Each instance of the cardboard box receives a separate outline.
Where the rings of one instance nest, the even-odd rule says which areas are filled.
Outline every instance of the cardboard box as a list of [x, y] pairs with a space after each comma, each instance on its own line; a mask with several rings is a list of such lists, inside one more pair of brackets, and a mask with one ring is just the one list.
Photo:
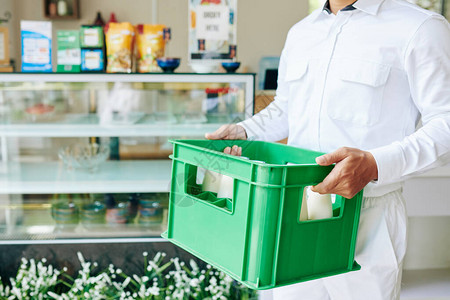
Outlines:
[[22, 72], [52, 72], [51, 52], [52, 48], [51, 46], [52, 40], [52, 26], [51, 22], [43, 21], [21, 21], [21, 33], [22, 55]]
[[104, 65], [105, 67], [104, 58], [104, 50], [102, 49], [82, 49], [81, 52], [81, 71], [84, 72], [100, 72], [104, 71]]
[[80, 44], [79, 31], [71, 30], [62, 30], [57, 32], [57, 72], [68, 72], [72, 73], [81, 71], [81, 53]]
[[81, 48], [102, 48], [104, 45], [104, 40], [103, 29], [101, 26], [89, 25], [82, 25], [80, 31], [80, 42]]

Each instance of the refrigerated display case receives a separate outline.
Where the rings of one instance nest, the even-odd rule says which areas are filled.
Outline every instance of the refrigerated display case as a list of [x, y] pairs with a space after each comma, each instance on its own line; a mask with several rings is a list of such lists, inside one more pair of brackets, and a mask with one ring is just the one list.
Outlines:
[[168, 158], [172, 148], [169, 138], [203, 138], [204, 134], [215, 130], [223, 124], [239, 121], [253, 114], [254, 74], [177, 74], [0, 74], [0, 244], [99, 243], [161, 241], [160, 233], [165, 230], [171, 163]]

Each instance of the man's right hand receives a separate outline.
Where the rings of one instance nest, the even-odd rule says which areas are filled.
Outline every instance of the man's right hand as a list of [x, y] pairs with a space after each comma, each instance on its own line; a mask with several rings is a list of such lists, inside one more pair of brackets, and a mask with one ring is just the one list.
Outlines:
[[213, 133], [206, 133], [205, 136], [206, 139], [215, 140], [225, 139], [232, 140], [245, 140], [247, 139], [247, 135], [245, 129], [241, 126], [234, 124], [226, 124], [228, 125], [223, 125]]
[[[247, 135], [245, 129], [241, 126], [234, 124], [229, 124], [227, 125], [222, 125], [219, 129], [212, 133], [206, 133], [205, 136], [206, 139], [215, 140], [223, 139], [236, 140], [247, 140]], [[238, 156], [242, 156], [242, 148], [235, 145], [236, 146], [230, 147], [226, 147], [223, 152], [225, 153]]]

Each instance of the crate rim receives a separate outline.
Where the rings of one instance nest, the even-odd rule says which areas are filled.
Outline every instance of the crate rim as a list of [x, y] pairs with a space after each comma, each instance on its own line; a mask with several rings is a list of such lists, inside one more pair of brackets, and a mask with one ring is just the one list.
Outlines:
[[[233, 155], [218, 151], [187, 143], [185, 142], [194, 141], [204, 141], [206, 140], [184, 139], [169, 139], [168, 141], [173, 144], [183, 145], [203, 152], [206, 148], [211, 154], [220, 155], [221, 157], [238, 161], [242, 161], [246, 162], [250, 164], [258, 165], [259, 167], [282, 168], [295, 168], [301, 166], [306, 166], [324, 168], [330, 166], [322, 166], [316, 163], [291, 164], [290, 165], [284, 164], [280, 164], [264, 163], [257, 161], [241, 158], [243, 157]], [[316, 153], [320, 156], [326, 154], [324, 153], [292, 146], [283, 144], [283, 146]], [[169, 157], [171, 159], [184, 160], [171, 154]], [[276, 143], [260, 141], [247, 141], [250, 142], [261, 142], [265, 143], [278, 144]], [[241, 142], [246, 140], [225, 140], [230, 142], [235, 141], [239, 141]], [[333, 166], [336, 164], [332, 164]]]

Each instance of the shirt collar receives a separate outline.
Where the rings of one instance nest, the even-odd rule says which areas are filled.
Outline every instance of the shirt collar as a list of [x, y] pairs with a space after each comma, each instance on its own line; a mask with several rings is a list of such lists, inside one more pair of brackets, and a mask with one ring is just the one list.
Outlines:
[[[353, 3], [353, 4], [349, 5], [342, 9], [342, 11], [351, 10], [357, 9], [372, 15], [376, 15], [378, 12], [380, 7], [384, 0], [358, 0]], [[329, 5], [329, 0], [327, 0], [323, 7], [323, 11], [327, 12], [329, 15], [331, 12]], [[320, 12], [319, 15], [321, 15]]]
[[365, 12], [372, 15], [377, 15], [378, 12], [380, 7], [384, 0], [358, 0], [358, 1], [353, 4], [353, 5], [355, 8]]
[[[327, 12], [329, 14], [333, 13], [332, 12], [330, 8], [330, 5], [329, 0], [327, 0], [324, 5], [323, 7], [323, 11]], [[355, 1], [355, 2], [341, 9], [341, 11], [347, 11], [356, 9], [353, 4], [354, 4], [358, 1]]]

